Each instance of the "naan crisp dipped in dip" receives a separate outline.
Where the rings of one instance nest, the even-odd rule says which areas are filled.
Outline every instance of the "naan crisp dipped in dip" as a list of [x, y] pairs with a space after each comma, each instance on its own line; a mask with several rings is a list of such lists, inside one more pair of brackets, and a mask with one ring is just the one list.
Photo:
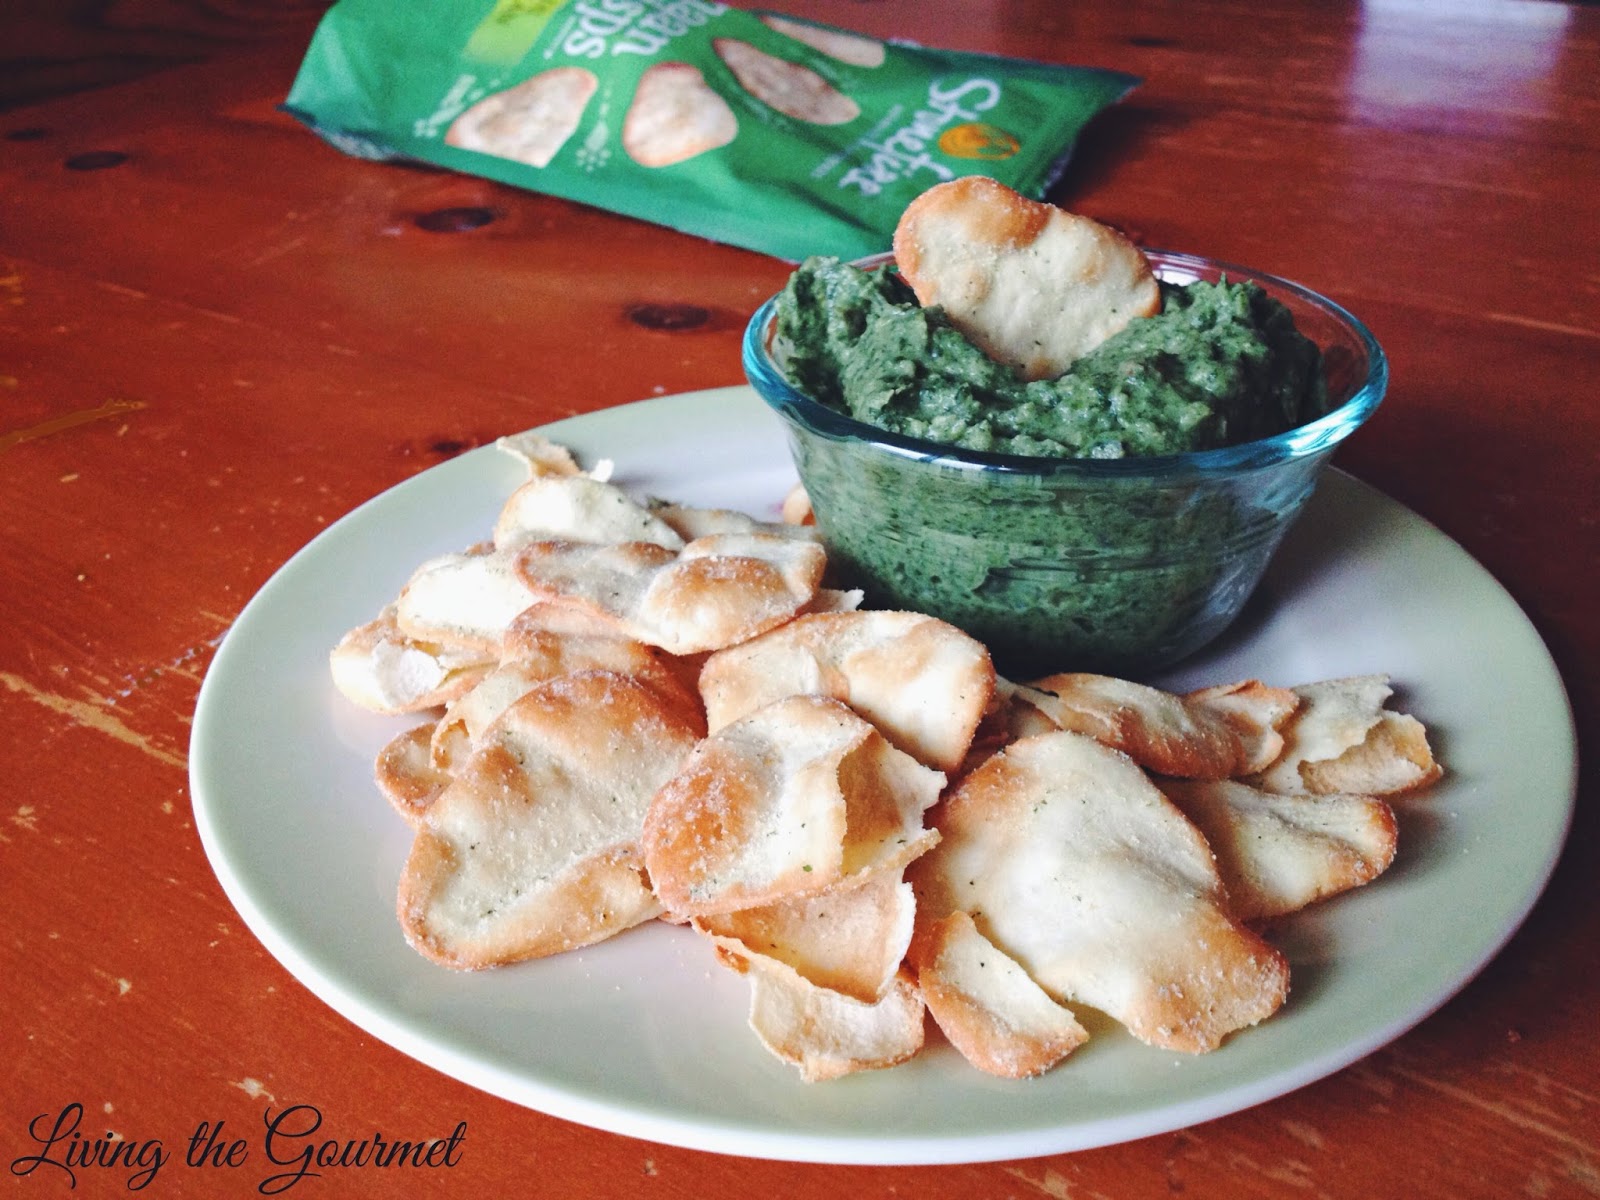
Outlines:
[[1159, 286], [1145, 255], [1123, 235], [1090, 219], [1024, 197], [990, 178], [973, 175], [938, 184], [919, 195], [903, 212], [892, 241], [898, 269], [924, 307], [942, 307], [953, 325], [995, 360], [1012, 366], [1024, 380], [1053, 378], [1137, 317], [1154, 316], [1162, 308]]
[[1207, 779], [1235, 778], [1262, 770], [1283, 752], [1284, 740], [1278, 729], [1288, 721], [1300, 701], [1291, 690], [1268, 687], [1255, 679], [1179, 695], [1127, 680], [1097, 674], [1063, 673], [1015, 687], [1012, 697], [1043, 714], [1056, 727], [1080, 733], [1126, 753], [1147, 770], [1170, 776]]
[[951, 771], [962, 763], [980, 720], [992, 701], [995, 675], [988, 652], [982, 644], [946, 622], [917, 613], [878, 611], [804, 615], [750, 642], [720, 652], [708, 659], [700, 675], [700, 688], [712, 731], [786, 696], [809, 694], [833, 697], [873, 723], [894, 745], [936, 770]]
[[577, 128], [585, 108], [600, 84], [597, 75], [584, 68], [564, 65], [543, 71], [508, 89], [489, 95], [471, 106], [453, 121], [445, 136], [446, 144], [541, 168], [546, 167]]
[[1431, 750], [1424, 725], [1413, 716], [1384, 708], [1393, 691], [1386, 675], [1366, 675], [1299, 685], [1292, 689], [1301, 701], [1295, 719], [1285, 727], [1286, 746], [1281, 756], [1251, 781], [1267, 790], [1286, 793], [1344, 793], [1389, 795], [1420, 788], [1437, 780], [1443, 773]]
[[636, 542], [605, 546], [556, 541], [531, 543], [517, 553], [515, 574], [534, 600], [560, 602], [613, 621], [621, 634], [681, 656], [715, 650], [744, 641], [785, 622], [807, 607], [816, 595], [826, 563], [825, 551], [815, 542], [770, 534], [717, 534], [697, 539], [676, 554], [658, 545]]
[[553, 679], [524, 695], [501, 714], [443, 792], [426, 807], [401, 878], [396, 909], [407, 940], [418, 952], [447, 967], [473, 969], [548, 955], [599, 941], [662, 913], [639, 862], [638, 840], [650, 799], [695, 745], [698, 730], [646, 684], [613, 672], [591, 671]]
[[898, 870], [938, 841], [938, 833], [924, 827], [923, 813], [936, 801], [945, 778], [889, 744], [878, 730], [839, 702], [817, 696], [795, 696], [767, 706], [704, 739], [650, 804], [642, 836], [643, 857], [656, 892], [669, 912], [677, 916], [707, 916], [813, 895], [844, 883], [859, 883], [875, 872]]
[[981, 933], [1024, 969], [1054, 1000], [1092, 1005], [1121, 1022], [1135, 1037], [1161, 1048], [1193, 1053], [1214, 1050], [1228, 1034], [1259, 1022], [1279, 1008], [1288, 994], [1288, 964], [1281, 954], [1229, 914], [1222, 880], [1204, 839], [1131, 759], [1079, 734], [1062, 731], [1016, 741], [965, 777], [944, 801], [936, 819], [942, 842], [909, 869], [918, 896], [918, 928], [956, 912], [968, 912]]
[[982, 935], [968, 913], [959, 911], [929, 923], [916, 940], [912, 957], [917, 981], [929, 1012], [945, 1036], [970, 1063], [987, 1073], [1009, 1078], [1025, 1078], [1046, 1072], [1088, 1039], [1088, 1034], [1071, 1011], [1057, 1003], [1016, 963]]

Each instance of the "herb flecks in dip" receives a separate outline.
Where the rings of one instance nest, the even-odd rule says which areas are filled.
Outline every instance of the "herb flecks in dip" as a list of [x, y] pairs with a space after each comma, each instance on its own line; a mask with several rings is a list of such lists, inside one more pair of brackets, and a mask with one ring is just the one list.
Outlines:
[[1320, 417], [1329, 409], [1319, 349], [1295, 329], [1289, 310], [1251, 282], [1162, 284], [1162, 312], [1138, 319], [1077, 360], [1059, 377], [1027, 383], [973, 345], [936, 307], [922, 308], [908, 286], [887, 266], [864, 270], [820, 256], [806, 261], [794, 273], [778, 301], [775, 350], [793, 384], [821, 402], [885, 430], [970, 450], [1049, 458], [1124, 458], [1218, 448], [1269, 437]]

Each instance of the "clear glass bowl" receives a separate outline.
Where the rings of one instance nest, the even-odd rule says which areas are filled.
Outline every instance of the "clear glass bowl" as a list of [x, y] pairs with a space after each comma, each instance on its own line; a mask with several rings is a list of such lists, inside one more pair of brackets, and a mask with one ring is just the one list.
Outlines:
[[[1171, 665], [1210, 642], [1236, 618], [1336, 447], [1373, 413], [1386, 391], [1388, 372], [1383, 350], [1362, 323], [1341, 307], [1297, 284], [1245, 268], [1179, 253], [1146, 252], [1159, 278], [1178, 283], [1223, 278], [1253, 281], [1290, 309], [1300, 330], [1322, 348], [1333, 411], [1313, 422], [1267, 439], [1222, 449], [1121, 460], [1048, 459], [970, 452], [883, 431], [809, 398], [792, 387], [771, 355], [770, 340], [776, 296], [755, 312], [744, 338], [744, 368], [753, 387], [786, 422], [795, 463], [840, 578], [865, 590], [870, 607], [918, 610], [950, 621], [988, 644], [1002, 670], [1023, 680], [1063, 669], [1139, 675]], [[877, 266], [886, 255], [857, 265]]]

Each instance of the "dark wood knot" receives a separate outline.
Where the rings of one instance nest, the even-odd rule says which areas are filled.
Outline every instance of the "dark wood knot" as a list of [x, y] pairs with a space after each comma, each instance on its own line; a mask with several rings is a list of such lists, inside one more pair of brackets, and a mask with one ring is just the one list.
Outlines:
[[63, 164], [67, 169], [77, 171], [93, 171], [116, 167], [126, 162], [130, 156], [124, 152], [112, 150], [97, 150], [76, 154], [66, 159]]
[[710, 310], [701, 306], [682, 303], [642, 303], [629, 306], [626, 311], [628, 318], [640, 327], [665, 332], [675, 332], [700, 328], [709, 322], [712, 315]]
[[453, 233], [470, 231], [484, 226], [494, 221], [498, 215], [490, 208], [476, 206], [460, 206], [443, 208], [421, 213], [414, 218], [414, 225], [425, 231], [435, 233]]

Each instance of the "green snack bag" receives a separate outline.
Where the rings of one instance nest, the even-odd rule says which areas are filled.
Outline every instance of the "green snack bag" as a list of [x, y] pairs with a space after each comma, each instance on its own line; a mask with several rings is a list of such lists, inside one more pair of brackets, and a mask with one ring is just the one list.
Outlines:
[[365, 157], [419, 160], [622, 213], [793, 261], [814, 253], [854, 258], [886, 250], [901, 210], [927, 186], [962, 175], [988, 174], [1026, 195], [1040, 196], [1058, 174], [1085, 122], [1138, 84], [1135, 77], [1104, 69], [1063, 66], [887, 42], [772, 13], [748, 12], [701, 0], [339, 0], [319, 26], [285, 106], [338, 149]]

